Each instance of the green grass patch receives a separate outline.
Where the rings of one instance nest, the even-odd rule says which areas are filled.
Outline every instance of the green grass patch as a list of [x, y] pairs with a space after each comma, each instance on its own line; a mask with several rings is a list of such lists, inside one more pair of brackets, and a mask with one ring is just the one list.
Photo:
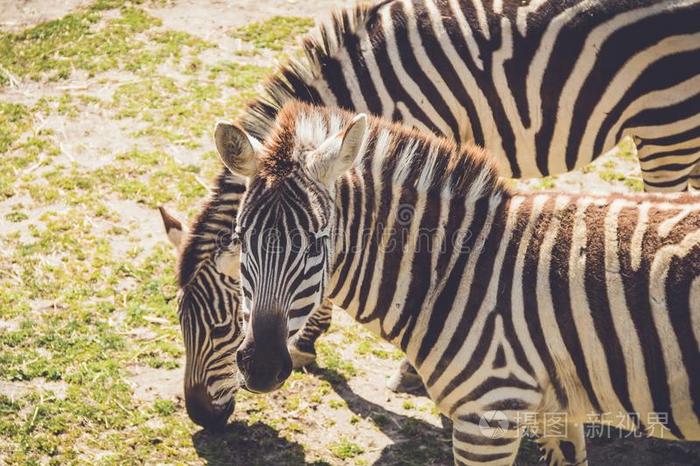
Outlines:
[[10, 80], [7, 71], [21, 78], [57, 80], [69, 77], [74, 69], [86, 70], [90, 76], [110, 69], [119, 68], [144, 74], [151, 74], [157, 65], [170, 58], [179, 63], [185, 49], [194, 54], [214, 45], [183, 32], [170, 31], [149, 33], [151, 29], [162, 24], [160, 20], [149, 15], [140, 8], [122, 6], [116, 18], [103, 20], [102, 10], [119, 6], [122, 2], [98, 2], [99, 4], [86, 10], [73, 13], [59, 19], [43, 23], [18, 33], [0, 33], [0, 64], [7, 72], [0, 72], [0, 84], [7, 84]]
[[266, 21], [251, 23], [245, 26], [235, 29], [230, 32], [231, 36], [238, 38], [251, 43], [256, 47], [279, 51], [292, 44], [295, 37], [306, 32], [314, 26], [313, 20], [308, 18], [288, 16], [276, 16]]
[[255, 95], [255, 85], [263, 80], [266, 69], [255, 66], [237, 77], [236, 87], [239, 91], [229, 99], [223, 99], [220, 85], [211, 82], [207, 83], [195, 78], [181, 85], [170, 77], [157, 76], [122, 85], [115, 92], [110, 107], [115, 110], [117, 118], [134, 118], [145, 122], [146, 126], [132, 134], [138, 137], [149, 137], [153, 140], [193, 148], [199, 147], [201, 138], [211, 132], [214, 124], [217, 120], [225, 118], [232, 119], [245, 107], [245, 102]]
[[372, 336], [367, 339], [360, 341], [354, 352], [360, 356], [368, 356], [370, 355], [382, 359], [387, 359], [400, 360], [405, 356], [400, 350], [396, 349], [388, 350], [380, 346], [375, 336]]
[[323, 341], [317, 341], [318, 362], [319, 366], [323, 367], [339, 374], [347, 378], [355, 377], [358, 373], [358, 371], [352, 362], [342, 357], [333, 346]]
[[623, 182], [626, 180], [626, 176], [622, 173], [616, 171], [613, 169], [607, 168], [603, 170], [598, 172], [599, 177], [604, 181], [609, 182], [607, 183]]
[[271, 68], [248, 64], [243, 64], [226, 61], [210, 67], [209, 74], [209, 79], [217, 79], [224, 75], [226, 79], [223, 84], [226, 86], [235, 88], [246, 93], [241, 98], [251, 98], [255, 95], [254, 90], [257, 86], [263, 83], [266, 76], [272, 71]]
[[150, 28], [161, 24], [159, 20], [148, 15], [143, 10], [136, 8], [122, 8], [118, 18], [108, 20], [104, 26], [99, 25], [101, 14], [90, 10], [67, 15], [63, 18], [43, 23], [19, 33], [3, 33], [0, 37], [0, 64], [17, 76], [35, 79], [45, 76], [49, 79], [63, 79], [69, 77], [73, 69], [86, 70], [92, 74], [117, 67], [128, 59], [132, 51], [143, 47], [143, 43], [135, 38], [136, 34], [143, 32]]
[[12, 222], [21, 222], [28, 219], [29, 218], [27, 214], [23, 212], [19, 212], [15, 211], [16, 212], [11, 212], [5, 215], [6, 219]]
[[159, 399], [154, 402], [153, 408], [155, 412], [162, 416], [169, 416], [175, 413], [177, 406], [170, 400], [165, 400]]
[[0, 154], [4, 153], [10, 150], [24, 132], [28, 130], [31, 126], [32, 121], [30, 109], [26, 105], [0, 102]]
[[547, 176], [540, 179], [533, 187], [533, 189], [538, 190], [548, 190], [556, 188], [556, 177], [552, 176]]
[[333, 455], [340, 459], [350, 459], [363, 453], [364, 449], [360, 446], [352, 442], [348, 438], [342, 437], [339, 441], [330, 445], [329, 448]]
[[642, 179], [634, 177], [628, 177], [624, 180], [624, 184], [630, 191], [637, 192], [644, 192], [644, 184]]

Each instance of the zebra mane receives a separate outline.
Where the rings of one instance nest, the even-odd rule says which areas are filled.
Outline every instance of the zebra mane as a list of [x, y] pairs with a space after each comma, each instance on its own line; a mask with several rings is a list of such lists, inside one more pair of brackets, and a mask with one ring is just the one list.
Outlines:
[[241, 118], [241, 124], [248, 133], [262, 141], [272, 129], [276, 116], [286, 102], [294, 99], [314, 104], [325, 104], [312, 83], [323, 79], [323, 67], [341, 50], [367, 25], [373, 21], [381, 7], [395, 0], [383, 0], [376, 3], [361, 3], [353, 7], [335, 11], [332, 15], [330, 22], [319, 24], [317, 28], [303, 38], [303, 55], [299, 58], [293, 58], [279, 68], [266, 82], [262, 94], [250, 103]]
[[[448, 139], [374, 117], [370, 117], [368, 145], [363, 158], [354, 162], [355, 167], [366, 167], [372, 170], [381, 170], [385, 179], [390, 176], [393, 184], [412, 188], [419, 192], [437, 192], [446, 197], [463, 197], [473, 201], [488, 196], [505, 195], [510, 192], [507, 186], [500, 180], [496, 163], [486, 150], [470, 143], [459, 145]], [[343, 110], [309, 105], [303, 102], [293, 101], [284, 106], [277, 119], [277, 124], [268, 140], [268, 149], [258, 159], [259, 174], [271, 182], [283, 178], [299, 166], [308, 150], [316, 148], [347, 126], [355, 114]], [[382, 154], [376, 158], [373, 154]]]
[[192, 224], [179, 258], [177, 275], [180, 289], [188, 285], [206, 260], [214, 257], [230, 240], [234, 222], [237, 215], [241, 199], [245, 191], [245, 181], [225, 169], [219, 174], [215, 187]]
[[[303, 57], [291, 60], [279, 68], [265, 83], [262, 94], [251, 102], [240, 118], [240, 124], [249, 134], [263, 141], [274, 127], [277, 115], [288, 101], [297, 100], [318, 104], [322, 103], [318, 94], [310, 85], [315, 79], [322, 79], [322, 65], [343, 48], [349, 37], [353, 35], [374, 17], [378, 8], [394, 0], [384, 0], [375, 4], [359, 4], [354, 7], [334, 12], [330, 23], [319, 25], [314, 34], [307, 35], [303, 41]], [[216, 254], [231, 231], [238, 209], [239, 201], [245, 189], [244, 183], [223, 167], [217, 178], [215, 187], [193, 224], [179, 260], [178, 281], [181, 287], [186, 286], [192, 279], [204, 261]]]

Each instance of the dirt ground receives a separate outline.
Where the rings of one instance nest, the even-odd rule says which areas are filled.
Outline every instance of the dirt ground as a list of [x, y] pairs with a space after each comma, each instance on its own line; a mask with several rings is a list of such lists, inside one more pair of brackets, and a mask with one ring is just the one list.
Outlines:
[[[318, 366], [294, 374], [283, 389], [267, 397], [240, 393], [231, 425], [222, 433], [203, 432], [186, 418], [182, 397], [183, 352], [175, 309], [174, 254], [165, 238], [156, 207], [161, 203], [191, 219], [219, 167], [211, 142], [210, 128], [217, 119], [235, 116], [279, 61], [296, 51], [298, 42], [275, 28], [295, 36], [310, 26], [298, 17], [324, 19], [333, 8], [351, 5], [352, 0], [180, 0], [151, 2], [0, 0], [0, 31], [7, 47], [0, 54], [21, 50], [13, 59], [0, 58], [0, 199], [0, 464], [301, 464], [412, 465], [450, 464], [450, 437], [432, 403], [425, 396], [391, 393], [384, 387], [402, 356], [337, 311], [331, 332], [320, 342]], [[699, 465], [700, 445], [626, 438], [614, 432], [589, 441], [591, 465]], [[611, 191], [638, 190], [642, 187], [632, 145], [627, 142], [582, 172], [520, 183], [521, 188]], [[534, 445], [525, 443], [517, 464], [538, 464]], [[268, 22], [276, 16], [292, 20]]]

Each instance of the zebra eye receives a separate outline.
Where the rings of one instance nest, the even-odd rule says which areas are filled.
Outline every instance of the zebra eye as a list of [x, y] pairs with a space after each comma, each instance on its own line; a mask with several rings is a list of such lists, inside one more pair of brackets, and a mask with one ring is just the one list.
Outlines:
[[240, 237], [240, 232], [235, 229], [232, 232], [230, 240], [230, 246], [235, 246], [240, 245], [241, 242]]
[[228, 324], [222, 324], [214, 325], [212, 329], [211, 334], [212, 338], [217, 339], [223, 338], [223, 337], [227, 336], [230, 330], [231, 326], [227, 323]]

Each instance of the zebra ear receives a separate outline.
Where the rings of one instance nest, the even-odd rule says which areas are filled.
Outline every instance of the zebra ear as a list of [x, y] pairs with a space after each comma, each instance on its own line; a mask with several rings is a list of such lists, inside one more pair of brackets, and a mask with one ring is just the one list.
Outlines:
[[309, 163], [308, 170], [321, 181], [330, 187], [334, 185], [336, 180], [350, 168], [363, 149], [367, 134], [367, 116], [363, 114], [356, 115], [345, 129], [327, 139], [317, 150], [317, 156]]
[[227, 168], [232, 172], [247, 178], [253, 177], [257, 170], [257, 158], [256, 154], [260, 151], [260, 143], [256, 140], [248, 136], [244, 130], [230, 123], [224, 122], [218, 122], [215, 129], [215, 141], [218, 152], [222, 161]]
[[175, 247], [177, 251], [181, 251], [184, 244], [184, 239], [187, 234], [187, 230], [178, 219], [171, 215], [163, 206], [159, 206], [159, 211], [169, 240]]

